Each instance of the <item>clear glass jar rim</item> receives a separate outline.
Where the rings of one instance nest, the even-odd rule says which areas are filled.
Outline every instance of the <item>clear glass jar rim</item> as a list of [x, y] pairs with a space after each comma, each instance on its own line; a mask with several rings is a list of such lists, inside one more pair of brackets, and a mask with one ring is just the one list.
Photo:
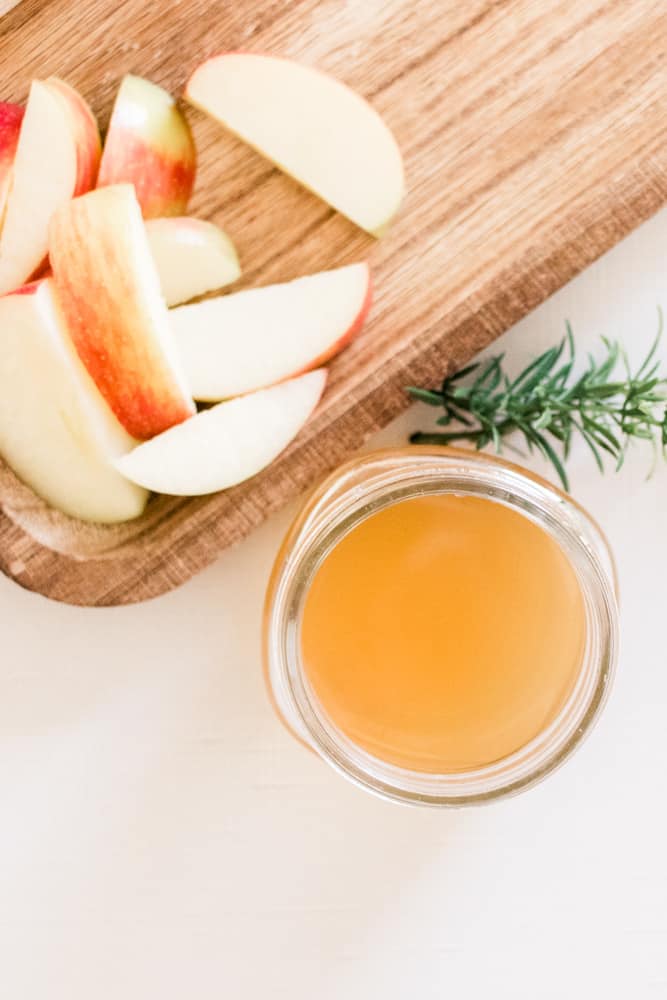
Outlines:
[[[279, 712], [296, 735], [351, 781], [383, 797], [407, 803], [453, 806], [471, 804], [513, 794], [532, 785], [563, 763], [587, 734], [606, 700], [615, 666], [618, 643], [618, 620], [615, 566], [606, 539], [593, 519], [571, 498], [527, 470], [485, 454], [465, 450], [424, 446], [367, 453], [341, 467], [312, 494], [289, 532], [267, 596], [265, 655], [268, 679]], [[480, 496], [502, 503], [530, 518], [559, 542], [576, 572], [586, 607], [587, 641], [580, 676], [568, 701], [549, 727], [516, 753], [477, 770], [438, 775], [412, 771], [385, 763], [358, 747], [330, 722], [307, 682], [300, 655], [300, 624], [304, 600], [315, 571], [337, 542], [370, 514], [408, 497], [444, 492]]]

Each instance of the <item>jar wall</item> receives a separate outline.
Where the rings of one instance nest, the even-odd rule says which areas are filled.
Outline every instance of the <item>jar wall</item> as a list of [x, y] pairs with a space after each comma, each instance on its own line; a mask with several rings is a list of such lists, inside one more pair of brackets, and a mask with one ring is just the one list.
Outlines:
[[[529, 787], [562, 763], [580, 743], [598, 715], [608, 693], [616, 658], [618, 631], [615, 569], [606, 540], [593, 520], [571, 498], [527, 471], [491, 456], [458, 449], [415, 447], [366, 454], [344, 465], [309, 496], [289, 530], [275, 564], [267, 594], [265, 617], [264, 650], [267, 685], [275, 708], [294, 736], [351, 780], [370, 791], [401, 802], [452, 806], [487, 801]], [[396, 767], [362, 750], [333, 725], [311, 691], [301, 662], [300, 629], [304, 600], [315, 571], [341, 538], [373, 513], [409, 497], [448, 492], [492, 499], [524, 514], [558, 541], [574, 567], [586, 604], [588, 642], [579, 678], [571, 697], [554, 722], [529, 744], [508, 757], [479, 769], [452, 774], [425, 774]]]

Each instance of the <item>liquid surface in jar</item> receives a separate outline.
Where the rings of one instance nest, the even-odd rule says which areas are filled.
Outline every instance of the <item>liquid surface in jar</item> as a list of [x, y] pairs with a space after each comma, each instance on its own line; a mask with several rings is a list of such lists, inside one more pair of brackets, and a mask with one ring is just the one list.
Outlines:
[[525, 516], [489, 499], [442, 494], [404, 500], [374, 513], [344, 536], [317, 569], [304, 604], [301, 632], [301, 648], [305, 674], [318, 701], [332, 722], [355, 743], [386, 762], [422, 772], [445, 773], [487, 765], [521, 748], [552, 722], [572, 691], [582, 662], [586, 631], [584, 602], [574, 569], [558, 543]]

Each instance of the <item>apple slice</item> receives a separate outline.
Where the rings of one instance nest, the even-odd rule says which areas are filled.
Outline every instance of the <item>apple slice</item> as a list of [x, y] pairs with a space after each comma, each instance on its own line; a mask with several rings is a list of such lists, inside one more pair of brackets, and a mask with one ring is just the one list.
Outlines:
[[19, 477], [47, 502], [67, 514], [84, 520], [111, 523], [135, 518], [143, 511], [147, 498], [146, 491], [129, 482], [114, 468], [112, 461], [131, 449], [136, 442], [124, 431], [99, 393], [74, 349], [57, 305], [51, 280], [47, 279], [0, 298], [0, 452]]
[[153, 219], [145, 222], [152, 254], [158, 270], [163, 296], [168, 306], [173, 306], [222, 287], [237, 280], [241, 274], [236, 251], [232, 242], [224, 232], [212, 223], [189, 217]]
[[97, 122], [89, 106], [75, 89], [59, 78], [49, 77], [46, 82], [53, 92], [59, 96], [68, 115], [76, 138], [77, 162], [77, 178], [73, 196], [75, 197], [92, 189], [95, 185], [101, 158], [101, 143]]
[[7, 102], [0, 102], [0, 231], [3, 222], [6, 203], [11, 184], [12, 172], [21, 125], [24, 115], [24, 109], [19, 105]]
[[98, 181], [98, 187], [128, 182], [134, 184], [144, 217], [176, 216], [184, 214], [193, 187], [196, 169], [196, 153], [189, 125], [170, 94], [158, 86], [137, 76], [127, 75], [123, 79], [116, 98], [104, 146]]
[[13, 180], [7, 201], [4, 223], [0, 237], [0, 294], [17, 288], [38, 272], [45, 261], [48, 244], [48, 224], [55, 209], [76, 195], [91, 187], [94, 182], [100, 155], [100, 140], [96, 122], [88, 106], [78, 94], [61, 81], [51, 78], [44, 81], [33, 81], [21, 129], [14, 163]]
[[186, 496], [202, 495], [231, 487], [255, 475], [268, 465], [283, 451], [305, 423], [318, 403], [326, 381], [326, 370], [319, 369], [265, 390], [220, 403], [135, 449], [115, 462], [116, 468], [136, 484], [161, 493]]
[[291, 176], [372, 235], [379, 236], [397, 210], [403, 195], [404, 181], [401, 155], [393, 135], [381, 118], [366, 101], [339, 81], [309, 67], [284, 59], [248, 53], [228, 53], [211, 58], [196, 69], [186, 86], [185, 96], [193, 105], [212, 116]]
[[195, 408], [179, 366], [157, 272], [133, 187], [129, 184], [102, 188], [70, 201], [53, 215], [49, 232], [50, 260], [58, 295], [72, 339], [82, 361], [117, 418], [131, 435], [140, 439], [151, 437], [194, 414]]
[[297, 279], [291, 282], [242, 291], [174, 309], [169, 315], [184, 371], [194, 398], [205, 401], [215, 401], [262, 388], [323, 364], [344, 347], [361, 328], [371, 302], [372, 290], [369, 266], [365, 262]]

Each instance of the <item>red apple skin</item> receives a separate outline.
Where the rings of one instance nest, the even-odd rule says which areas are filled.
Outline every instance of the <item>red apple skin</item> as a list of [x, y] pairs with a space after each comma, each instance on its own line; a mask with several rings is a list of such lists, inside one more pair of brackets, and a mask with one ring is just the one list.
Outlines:
[[22, 121], [25, 113], [24, 108], [16, 104], [7, 102], [0, 102], [0, 229], [2, 224], [6, 199], [8, 194], [11, 180], [11, 174]]
[[34, 281], [24, 285], [8, 294], [19, 296], [29, 296], [37, 293], [40, 286], [41, 281]]
[[168, 93], [149, 81], [126, 75], [121, 85], [112, 114], [104, 146], [98, 180], [98, 187], [121, 183], [133, 183], [144, 219], [184, 215], [194, 184], [196, 169], [196, 150], [188, 122]]
[[159, 325], [163, 323], [168, 337], [169, 333], [167, 311], [160, 294], [159, 283], [138, 205], [131, 185], [120, 185], [91, 192], [75, 199], [55, 212], [50, 223], [50, 258], [59, 302], [77, 352], [117, 419], [134, 438], [145, 440], [194, 415], [195, 406], [161, 344]]
[[88, 104], [74, 88], [58, 78], [51, 77], [44, 81], [62, 97], [69, 111], [77, 136], [77, 180], [73, 198], [94, 188], [99, 168], [102, 150], [100, 134], [96, 119]]
[[0, 102], [0, 169], [10, 167], [13, 162], [22, 121], [24, 116], [25, 110], [22, 106], [8, 102]]
[[116, 129], [113, 138], [114, 148], [118, 151], [112, 159], [104, 157], [98, 180], [99, 187], [126, 182], [133, 182], [144, 219], [179, 216], [185, 213], [193, 189], [195, 170], [192, 161], [179, 161], [168, 158], [162, 152], [151, 147], [135, 134], [125, 129]]

